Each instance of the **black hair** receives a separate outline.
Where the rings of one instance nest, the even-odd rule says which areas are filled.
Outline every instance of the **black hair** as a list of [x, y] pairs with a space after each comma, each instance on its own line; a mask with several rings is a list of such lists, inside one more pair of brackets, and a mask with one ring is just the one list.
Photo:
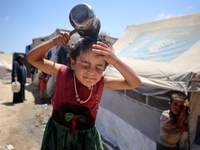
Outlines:
[[[94, 44], [98, 41], [100, 41], [106, 44], [110, 43], [106, 41], [105, 38], [105, 36], [103, 40], [98, 38], [99, 39], [93, 40], [85, 38], [81, 38], [74, 43], [69, 49], [67, 56], [67, 58], [68, 66], [71, 67], [71, 63], [70, 58], [72, 58], [75, 62], [78, 55], [79, 56], [91, 49], [93, 44]], [[105, 68], [109, 65], [107, 64], [109, 63], [105, 62]]]
[[24, 55], [20, 54], [19, 53], [15, 59], [17, 61], [19, 61], [20, 58], [24, 58]]
[[177, 98], [180, 99], [186, 100], [187, 98], [186, 94], [184, 92], [178, 91], [176, 91], [172, 93], [170, 102], [172, 103], [173, 100]]

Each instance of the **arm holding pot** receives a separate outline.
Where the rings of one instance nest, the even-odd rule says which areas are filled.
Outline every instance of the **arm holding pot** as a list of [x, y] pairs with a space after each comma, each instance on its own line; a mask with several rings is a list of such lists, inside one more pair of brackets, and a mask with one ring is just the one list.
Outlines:
[[60, 45], [65, 46], [68, 42], [70, 39], [70, 37], [68, 33], [66, 32], [62, 32], [64, 33], [61, 33], [57, 36], [56, 37], [45, 42], [37, 46], [30, 51], [26, 56], [27, 61], [34, 66], [40, 70], [48, 74], [55, 76], [57, 76], [59, 70], [61, 66], [61, 64], [56, 63], [43, 58], [43, 57], [48, 50], [53, 47], [57, 45]]

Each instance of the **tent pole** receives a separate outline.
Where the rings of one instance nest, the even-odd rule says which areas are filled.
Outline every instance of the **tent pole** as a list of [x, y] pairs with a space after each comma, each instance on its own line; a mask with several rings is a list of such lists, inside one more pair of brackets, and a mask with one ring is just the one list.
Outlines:
[[[188, 116], [187, 120], [188, 118], [188, 150], [190, 150], [190, 143], [191, 145], [190, 136], [190, 105], [189, 105], [187, 110]], [[187, 98], [190, 103], [190, 97], [191, 93], [189, 91], [187, 97]]]

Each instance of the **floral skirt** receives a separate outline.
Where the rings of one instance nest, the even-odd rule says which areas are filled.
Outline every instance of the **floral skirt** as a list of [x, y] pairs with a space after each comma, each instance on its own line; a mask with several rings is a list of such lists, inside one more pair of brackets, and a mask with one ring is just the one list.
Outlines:
[[103, 146], [102, 144], [101, 137], [96, 127], [94, 127], [90, 129], [82, 130], [76, 129], [72, 135], [68, 134], [71, 132], [71, 128], [66, 127], [59, 124], [51, 118], [50, 118], [46, 126], [46, 127], [43, 138], [41, 150], [103, 150]]

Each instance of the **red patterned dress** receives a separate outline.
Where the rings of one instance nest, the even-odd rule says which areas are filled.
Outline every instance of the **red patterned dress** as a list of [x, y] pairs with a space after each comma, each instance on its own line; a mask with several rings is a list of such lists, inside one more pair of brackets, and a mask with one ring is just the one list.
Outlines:
[[[103, 81], [103, 76], [100, 81], [93, 86], [92, 95], [88, 102], [81, 104], [76, 100], [74, 87], [73, 72], [68, 66], [62, 65], [58, 73], [56, 87], [54, 96], [52, 100], [53, 109], [52, 114], [48, 122], [44, 133], [42, 145], [41, 150], [103, 150], [103, 148], [100, 135], [98, 131], [95, 126], [95, 121], [97, 114], [103, 89], [104, 79]], [[77, 83], [77, 89], [80, 96], [80, 99], [85, 100], [89, 97], [90, 93], [91, 92], [89, 88]]]

